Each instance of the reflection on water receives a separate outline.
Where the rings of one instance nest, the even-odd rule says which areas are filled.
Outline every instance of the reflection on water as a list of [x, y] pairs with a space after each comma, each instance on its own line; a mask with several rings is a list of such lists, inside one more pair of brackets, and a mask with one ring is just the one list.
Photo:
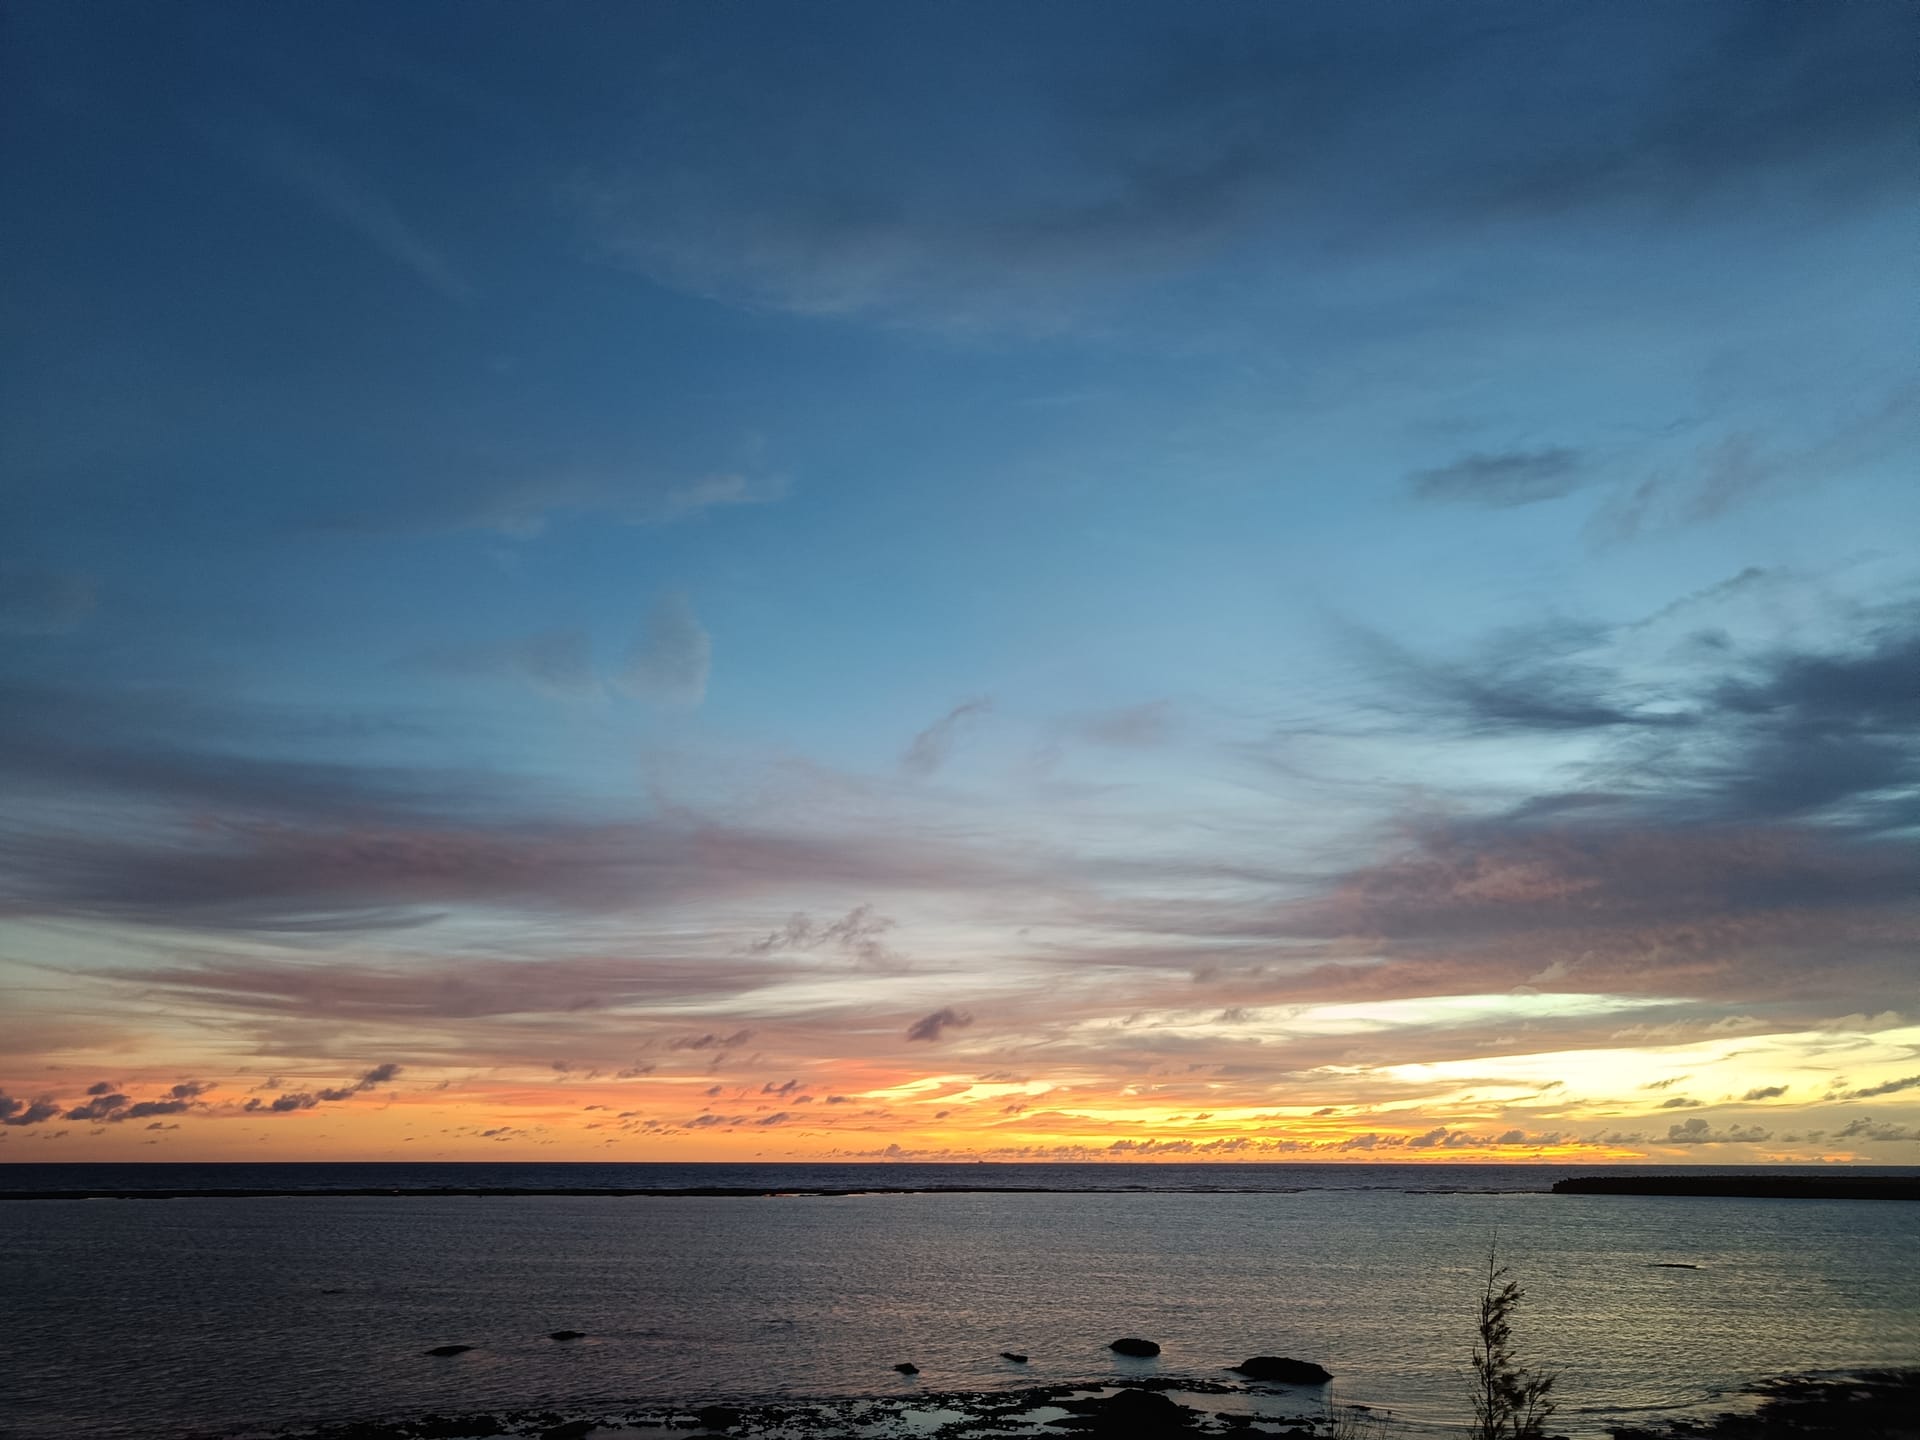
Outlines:
[[[748, 1200], [583, 1198], [13, 1202], [0, 1284], [0, 1321], [8, 1338], [5, 1412], [18, 1435], [151, 1436], [185, 1429], [499, 1407], [613, 1408], [643, 1398], [933, 1394], [1140, 1373], [1224, 1380], [1223, 1368], [1256, 1353], [1290, 1355], [1326, 1363], [1342, 1400], [1383, 1406], [1416, 1423], [1460, 1418], [1479, 1266], [1493, 1233], [1530, 1293], [1516, 1326], [1525, 1360], [1563, 1370], [1561, 1429], [1596, 1434], [1599, 1415], [1693, 1403], [1750, 1378], [1793, 1370], [1920, 1362], [1920, 1207], [1891, 1203], [1369, 1192], [982, 1194]], [[1104, 1349], [1118, 1335], [1150, 1336], [1164, 1347], [1156, 1362], [1123, 1362]], [[422, 1353], [449, 1342], [476, 1347], [451, 1359]], [[560, 1328], [587, 1332], [565, 1345], [546, 1338]]]

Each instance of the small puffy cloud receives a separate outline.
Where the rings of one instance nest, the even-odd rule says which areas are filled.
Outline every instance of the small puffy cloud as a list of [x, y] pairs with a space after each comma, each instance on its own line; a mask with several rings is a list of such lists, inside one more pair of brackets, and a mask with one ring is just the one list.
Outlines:
[[943, 1007], [913, 1023], [906, 1032], [906, 1038], [910, 1041], [936, 1041], [942, 1038], [944, 1031], [950, 1028], [963, 1028], [973, 1023], [973, 1016], [950, 1007]]
[[641, 634], [632, 649], [622, 679], [623, 686], [636, 697], [656, 705], [691, 708], [703, 702], [710, 674], [712, 652], [711, 637], [699, 621], [687, 597], [677, 592], [661, 597], [647, 618]]
[[1742, 1096], [1742, 1100], [1746, 1102], [1761, 1101], [1780, 1097], [1786, 1093], [1789, 1087], [1784, 1085], [1761, 1087], [1750, 1090]]
[[1731, 1126], [1723, 1131], [1714, 1131], [1708, 1121], [1701, 1117], [1694, 1117], [1686, 1121], [1670, 1126], [1663, 1143], [1685, 1145], [1731, 1143], [1761, 1143], [1771, 1138], [1771, 1131], [1757, 1126], [1749, 1127]]

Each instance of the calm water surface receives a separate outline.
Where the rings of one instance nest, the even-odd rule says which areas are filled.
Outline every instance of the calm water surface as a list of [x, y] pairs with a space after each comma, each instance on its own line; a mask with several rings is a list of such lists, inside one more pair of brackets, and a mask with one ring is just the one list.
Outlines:
[[[1418, 1429], [1460, 1420], [1480, 1264], [1493, 1234], [1530, 1293], [1517, 1327], [1526, 1358], [1563, 1371], [1561, 1429], [1597, 1435], [1603, 1418], [1698, 1403], [1755, 1378], [1805, 1369], [1920, 1363], [1920, 1207], [1906, 1203], [1551, 1196], [1544, 1187], [1571, 1170], [1539, 1167], [1090, 1167], [256, 1166], [309, 1184], [763, 1184], [822, 1189], [844, 1183], [1055, 1184], [1053, 1191], [765, 1198], [448, 1197], [6, 1202], [0, 1268], [0, 1433], [12, 1437], [150, 1437], [482, 1408], [618, 1409], [634, 1401], [885, 1394], [1147, 1373], [1211, 1377], [1251, 1353], [1289, 1354], [1326, 1363], [1342, 1399], [1388, 1406]], [[137, 1170], [158, 1188], [183, 1188], [184, 1171], [211, 1172], [204, 1185], [283, 1184], [228, 1167], [11, 1167], [0, 1172], [0, 1187], [125, 1186]], [[1120, 1334], [1148, 1335], [1165, 1347], [1158, 1362], [1118, 1362], [1103, 1346]], [[420, 1353], [449, 1341], [478, 1347], [451, 1361]], [[586, 1330], [589, 1340], [557, 1346], [546, 1331]], [[1018, 1371], [996, 1358], [1004, 1348], [1033, 1357]], [[914, 1382], [890, 1371], [902, 1359], [922, 1368]]]

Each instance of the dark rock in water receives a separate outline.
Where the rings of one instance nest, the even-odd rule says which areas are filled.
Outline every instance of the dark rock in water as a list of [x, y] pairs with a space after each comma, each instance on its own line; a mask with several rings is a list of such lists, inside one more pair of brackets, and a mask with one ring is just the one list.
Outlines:
[[1029, 1357], [1025, 1354], [1008, 1351], [1000, 1352], [1000, 1358], [1015, 1364], [1028, 1364]]
[[548, 1428], [541, 1432], [541, 1440], [583, 1440], [597, 1427], [594, 1422], [583, 1420], [576, 1420], [559, 1424]]
[[919, 1374], [919, 1370], [917, 1366], [909, 1362], [902, 1362], [893, 1367], [899, 1374], [910, 1376]]
[[1678, 1262], [1651, 1262], [1648, 1268], [1667, 1268], [1695, 1270], [1700, 1268], [1697, 1264]]
[[720, 1405], [707, 1405], [693, 1412], [696, 1422], [704, 1429], [723, 1432], [730, 1430], [742, 1421], [742, 1412], [736, 1408]]
[[1318, 1364], [1285, 1357], [1255, 1356], [1230, 1369], [1252, 1380], [1293, 1385], [1323, 1385], [1333, 1378], [1330, 1372]]
[[1121, 1355], [1136, 1358], [1151, 1358], [1161, 1354], [1161, 1347], [1156, 1343], [1149, 1340], [1128, 1337], [1115, 1340], [1109, 1346], [1110, 1350]]
[[585, 1332], [568, 1329], [563, 1329], [548, 1333], [548, 1338], [553, 1341], [560, 1342], [570, 1341], [585, 1337]]
[[466, 1344], [448, 1344], [431, 1348], [424, 1354], [434, 1357], [449, 1357], [465, 1353], [473, 1349], [473, 1346]]

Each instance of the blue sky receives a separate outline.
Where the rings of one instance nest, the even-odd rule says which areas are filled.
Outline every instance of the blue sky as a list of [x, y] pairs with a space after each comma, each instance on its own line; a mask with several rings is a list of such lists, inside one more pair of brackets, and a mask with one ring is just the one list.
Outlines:
[[[0, 404], [0, 759], [15, 797], [0, 842], [0, 976], [19, 1004], [0, 1036], [12, 1153], [63, 1128], [71, 1151], [134, 1144], [82, 1082], [182, 1098], [169, 1153], [390, 1153], [405, 1140], [460, 1154], [482, 1127], [574, 1153], [691, 1154], [779, 1110], [757, 1083], [861, 1084], [859, 1117], [790, 1130], [791, 1152], [1095, 1154], [1116, 1139], [1276, 1158], [1453, 1135], [1456, 1151], [1913, 1160], [1916, 1113], [1901, 1082], [1920, 1067], [1914, 988], [1919, 641], [1910, 14], [1901, 5], [787, 6], [194, 4], [164, 9], [8, 5], [1, 67], [5, 378]], [[243, 1104], [286, 1078], [353, 1099], [285, 1110], [361, 1115], [296, 1133]], [[1707, 1072], [1706, 1128], [1674, 1137], [1658, 1083]], [[573, 1102], [623, 1070], [628, 1119], [610, 1132]], [[1044, 1124], [996, 1102], [1010, 1084], [1055, 1097]], [[899, 1097], [966, 1094], [935, 1122]]]

